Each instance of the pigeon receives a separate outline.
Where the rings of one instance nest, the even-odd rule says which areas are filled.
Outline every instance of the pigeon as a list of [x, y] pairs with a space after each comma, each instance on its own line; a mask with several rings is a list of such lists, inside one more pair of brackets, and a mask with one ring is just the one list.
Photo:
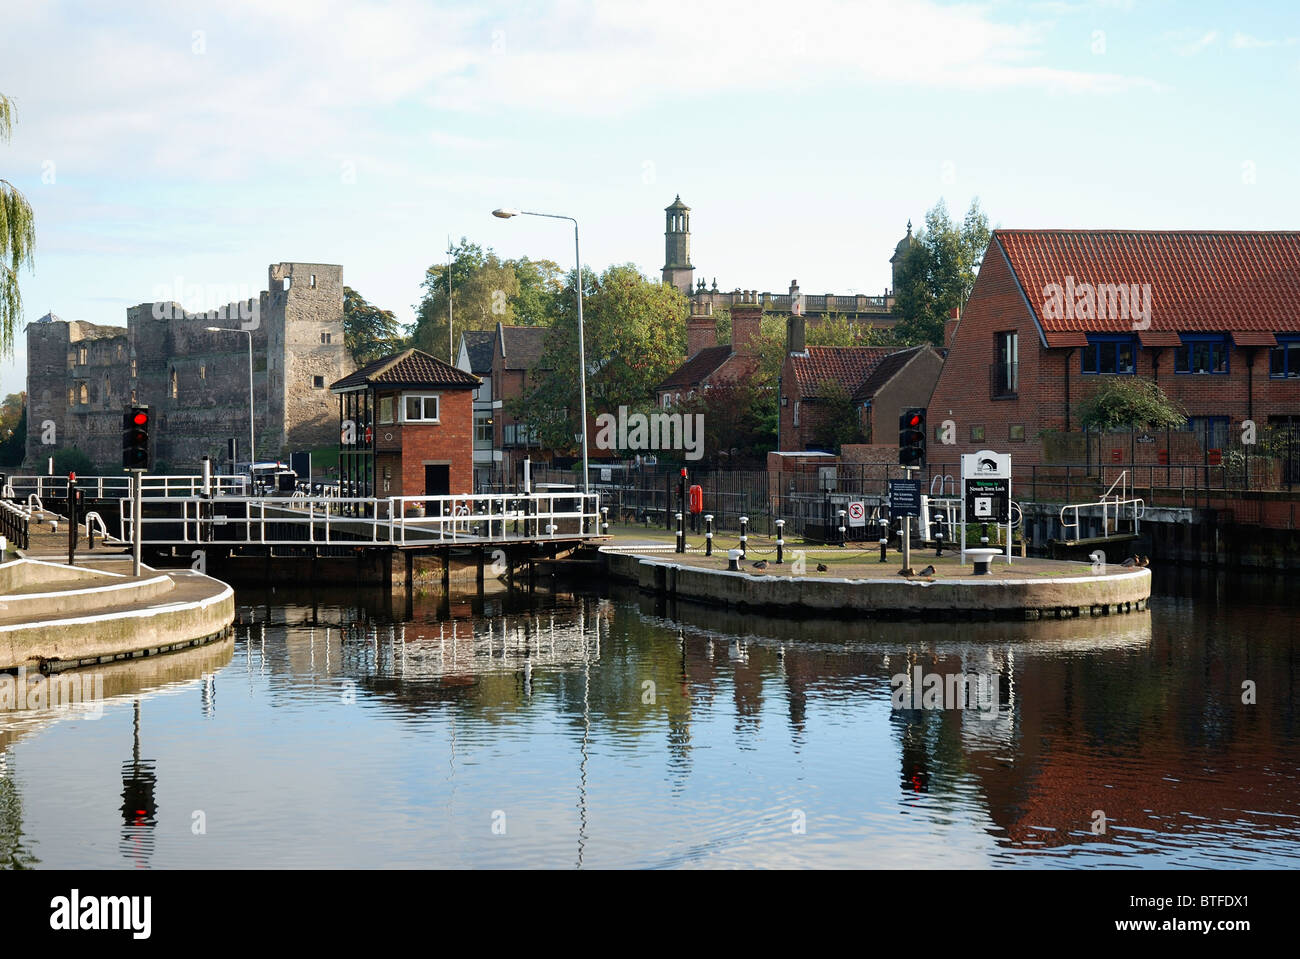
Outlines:
[[1121, 566], [1125, 568], [1132, 568], [1140, 565], [1138, 561], [1137, 557], [1129, 557], [1122, 561]]
[[761, 560], [752, 564], [754, 569], [762, 570], [767, 568], [767, 564], [765, 560]]
[[816, 568], [818, 572], [827, 572], [829, 568], [824, 564], [818, 562]]
[[933, 565], [929, 565], [921, 570], [919, 574], [921, 576], [931, 576], [935, 575], [936, 571], [935, 567]]

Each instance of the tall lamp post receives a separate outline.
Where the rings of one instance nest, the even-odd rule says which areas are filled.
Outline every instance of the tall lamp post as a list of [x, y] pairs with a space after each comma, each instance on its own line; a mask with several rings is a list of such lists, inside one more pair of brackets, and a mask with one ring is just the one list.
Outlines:
[[[207, 327], [206, 330], [210, 332], [220, 332], [241, 333], [248, 337], [249, 402], [249, 418], [250, 440], [249, 454], [250, 470], [255, 458], [254, 406], [253, 358], [252, 337], [252, 331], [239, 329], [215, 327]], [[232, 464], [232, 468], [237, 468], [236, 464]]]
[[578, 220], [568, 216], [531, 212], [508, 208], [500, 208], [493, 211], [494, 216], [505, 219], [520, 215], [526, 215], [567, 220], [574, 224], [576, 269], [575, 281], [578, 315], [578, 340], [580, 364], [580, 413], [582, 425], [582, 462], [583, 468], [582, 485], [584, 494], [589, 493], [588, 438], [586, 391], [586, 372], [581, 280], [581, 261], [579, 247]]

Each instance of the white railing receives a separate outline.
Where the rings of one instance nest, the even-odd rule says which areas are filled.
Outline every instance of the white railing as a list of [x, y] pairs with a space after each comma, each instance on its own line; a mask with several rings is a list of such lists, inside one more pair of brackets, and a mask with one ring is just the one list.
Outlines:
[[[260, 545], [405, 546], [558, 540], [599, 535], [599, 495], [572, 492], [523, 495], [476, 495], [374, 498], [300, 497], [170, 497], [168, 514], [142, 517], [143, 542], [152, 545]], [[131, 542], [134, 536], [129, 499], [121, 500], [120, 541]]]
[[[1144, 514], [1145, 504], [1142, 498], [1117, 496], [1112, 498], [1102, 498], [1095, 502], [1088, 503], [1068, 504], [1060, 508], [1060, 523], [1063, 530], [1074, 529], [1077, 535], [1080, 528], [1080, 510], [1101, 510], [1103, 536], [1110, 536], [1112, 532], [1119, 533], [1119, 524], [1126, 509], [1130, 511], [1129, 519], [1132, 523], [1132, 533], [1138, 533], [1140, 529], [1140, 520]], [[1073, 520], [1068, 522], [1066, 518], [1067, 511], [1072, 512]]]
[[[40, 498], [66, 499], [68, 494], [68, 480], [66, 476], [17, 475], [8, 478], [3, 492], [6, 498], [20, 499], [34, 494]], [[142, 487], [145, 498], [196, 496], [204, 493], [202, 476], [190, 475], [146, 475], [142, 479]], [[86, 499], [119, 499], [130, 495], [130, 476], [78, 476], [76, 486]], [[212, 475], [212, 493], [219, 495], [246, 495], [249, 491], [249, 478], [241, 475]]]

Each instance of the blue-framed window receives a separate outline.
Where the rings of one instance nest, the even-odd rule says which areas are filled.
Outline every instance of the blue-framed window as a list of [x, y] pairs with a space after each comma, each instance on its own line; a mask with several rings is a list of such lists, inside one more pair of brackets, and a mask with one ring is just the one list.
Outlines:
[[1300, 334], [1277, 335], [1277, 346], [1270, 348], [1270, 378], [1300, 378]]
[[1183, 342], [1175, 351], [1175, 372], [1182, 374], [1227, 374], [1229, 370], [1229, 356], [1230, 346], [1227, 336], [1221, 334], [1201, 335], [1185, 335], [1181, 337]]
[[1081, 373], [1086, 374], [1133, 374], [1136, 370], [1137, 343], [1135, 337], [1130, 335], [1088, 335], [1088, 345], [1081, 349]]

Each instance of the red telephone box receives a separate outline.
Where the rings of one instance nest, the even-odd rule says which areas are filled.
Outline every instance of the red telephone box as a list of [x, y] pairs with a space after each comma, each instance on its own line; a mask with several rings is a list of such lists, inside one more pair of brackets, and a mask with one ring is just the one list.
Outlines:
[[702, 513], [703, 509], [703, 493], [701, 485], [692, 485], [689, 489], [689, 511], [694, 514]]

